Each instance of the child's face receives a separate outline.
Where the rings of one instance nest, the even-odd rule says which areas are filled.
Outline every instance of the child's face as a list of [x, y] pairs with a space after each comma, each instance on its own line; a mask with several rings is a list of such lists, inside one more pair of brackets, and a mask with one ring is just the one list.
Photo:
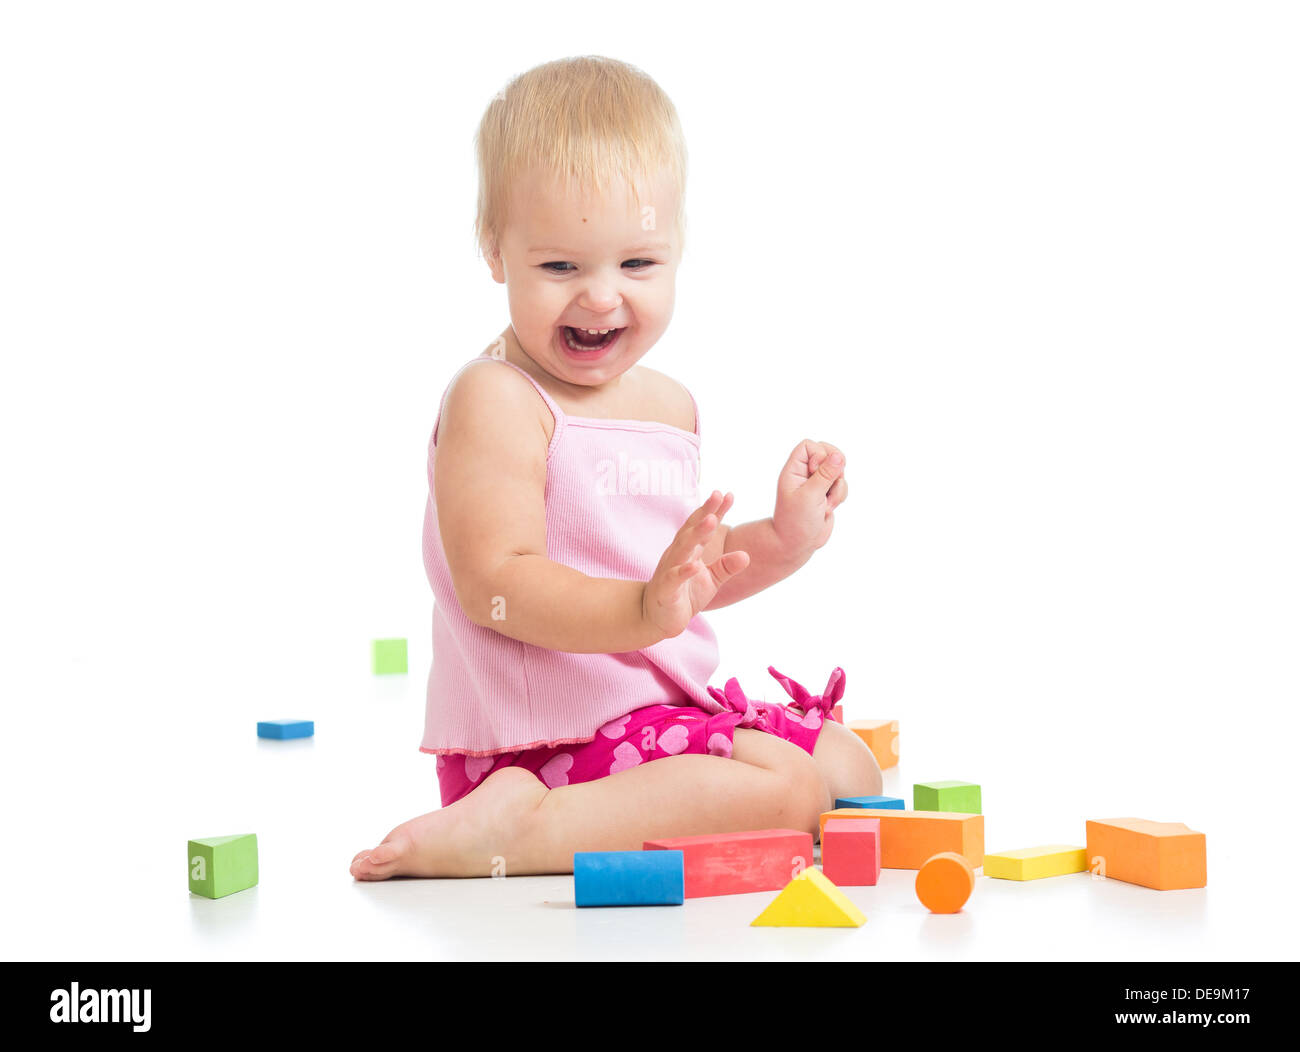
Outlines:
[[[512, 327], [524, 351], [551, 375], [573, 384], [597, 387], [626, 371], [655, 344], [670, 323], [674, 302], [675, 274], [681, 251], [675, 224], [681, 202], [666, 174], [649, 183], [641, 209], [653, 208], [653, 213], [639, 214], [628, 187], [620, 183], [600, 199], [581, 198], [572, 192], [563, 193], [536, 179], [525, 180], [516, 189], [509, 222], [501, 240], [499, 257], [488, 259], [495, 280], [506, 283]], [[568, 329], [618, 329], [593, 349], [574, 349]]]

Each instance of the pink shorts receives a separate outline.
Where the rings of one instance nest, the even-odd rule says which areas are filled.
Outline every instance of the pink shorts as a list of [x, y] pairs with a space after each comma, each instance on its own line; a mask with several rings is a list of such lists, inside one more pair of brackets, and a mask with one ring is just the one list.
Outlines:
[[635, 710], [600, 727], [590, 741], [486, 756], [439, 754], [436, 765], [443, 807], [465, 797], [493, 771], [514, 765], [531, 771], [550, 788], [595, 780], [645, 763], [675, 755], [702, 754], [731, 757], [734, 731], [738, 726], [761, 730], [794, 743], [811, 755], [826, 719], [833, 718], [831, 708], [843, 694], [844, 674], [837, 667], [825, 693], [819, 697], [809, 695], [802, 687], [770, 669], [795, 700], [793, 704], [783, 705], [747, 699], [733, 678], [722, 691], [710, 686], [708, 691], [724, 708], [713, 714], [692, 704], [680, 705], [656, 704]]

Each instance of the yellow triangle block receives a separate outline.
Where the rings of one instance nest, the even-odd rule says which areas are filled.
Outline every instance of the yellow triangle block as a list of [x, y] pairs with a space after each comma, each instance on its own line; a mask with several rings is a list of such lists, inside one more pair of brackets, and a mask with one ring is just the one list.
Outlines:
[[846, 927], [859, 927], [868, 919], [847, 896], [818, 869], [809, 867], [792, 880], [751, 924], [751, 926]]

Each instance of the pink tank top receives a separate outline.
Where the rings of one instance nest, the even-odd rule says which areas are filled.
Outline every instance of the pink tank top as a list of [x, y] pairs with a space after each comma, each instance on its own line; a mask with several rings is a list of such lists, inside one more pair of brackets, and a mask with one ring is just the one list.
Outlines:
[[[682, 634], [637, 651], [612, 654], [582, 654], [553, 651], [507, 637], [469, 620], [457, 601], [440, 538], [434, 494], [434, 457], [441, 406], [431, 435], [428, 468], [429, 496], [424, 520], [423, 559], [435, 599], [432, 636], [433, 658], [427, 686], [426, 722], [421, 752], [480, 756], [589, 741], [603, 724], [652, 704], [694, 704], [712, 713], [723, 707], [707, 693], [707, 681], [718, 666], [717, 639], [703, 617], [697, 615]], [[698, 406], [695, 434], [658, 422], [585, 418], [566, 415], [529, 374], [506, 360], [481, 356], [461, 369], [486, 361], [513, 368], [531, 382], [554, 416], [544, 491], [548, 558], [592, 576], [648, 580], [678, 529], [698, 504], [699, 442]]]

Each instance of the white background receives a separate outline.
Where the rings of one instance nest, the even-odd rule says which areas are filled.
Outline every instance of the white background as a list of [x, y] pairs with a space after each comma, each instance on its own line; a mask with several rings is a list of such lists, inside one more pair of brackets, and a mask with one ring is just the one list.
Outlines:
[[[697, 955], [1243, 958], [1293, 956], [1294, 917], [1260, 892], [1298, 863], [1289, 797], [1296, 737], [1300, 506], [1297, 489], [1300, 16], [1284, 3], [619, 4], [55, 3], [0, 6], [0, 436], [3, 440], [0, 916], [12, 958]], [[690, 146], [687, 248], [672, 327], [644, 362], [686, 382], [702, 406], [704, 485], [736, 492], [735, 522], [770, 515], [777, 471], [800, 438], [828, 439], [846, 451], [851, 492], [830, 543], [796, 578], [713, 616], [726, 676], [775, 700], [768, 663], [817, 690], [837, 663], [848, 671], [847, 716], [899, 718], [904, 763], [886, 787], [910, 799], [910, 781], [953, 777], [983, 784], [989, 849], [1082, 840], [1084, 819], [1124, 815], [1185, 822], [1209, 836], [1208, 889], [1165, 894], [1068, 877], [1051, 892], [998, 884], [947, 929], [922, 916], [901, 875], [860, 942], [735, 942], [762, 904], [698, 903], [683, 940], [639, 948], [610, 922], [567, 911], [559, 938], [536, 903], [572, 894], [568, 879], [355, 885], [347, 862], [400, 821], [437, 805], [432, 758], [419, 753], [431, 602], [419, 555], [427, 440], [445, 382], [508, 323], [505, 296], [475, 252], [473, 134], [485, 105], [510, 77], [544, 60], [582, 53], [613, 55], [649, 71], [676, 102]], [[216, 904], [189, 898], [180, 862], [183, 840], [252, 830], [262, 840], [262, 885]], [[408, 636], [413, 673], [398, 682], [368, 676], [369, 639]], [[282, 747], [256, 742], [257, 719], [315, 718], [317, 739]], [[466, 906], [485, 887], [519, 905], [508, 924]], [[426, 918], [441, 907], [467, 927], [455, 938]]]

